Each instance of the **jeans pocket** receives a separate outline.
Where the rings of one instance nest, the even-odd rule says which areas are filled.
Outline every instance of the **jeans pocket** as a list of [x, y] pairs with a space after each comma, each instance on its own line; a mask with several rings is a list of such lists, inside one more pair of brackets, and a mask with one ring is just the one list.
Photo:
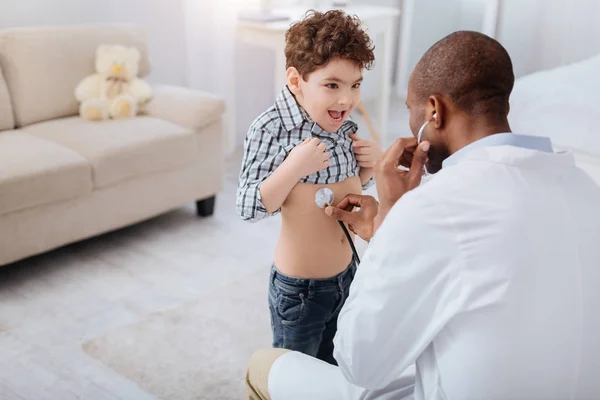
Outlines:
[[277, 311], [283, 325], [294, 325], [300, 323], [308, 313], [308, 305], [306, 297], [303, 292], [297, 293], [290, 293], [280, 292], [277, 297]]

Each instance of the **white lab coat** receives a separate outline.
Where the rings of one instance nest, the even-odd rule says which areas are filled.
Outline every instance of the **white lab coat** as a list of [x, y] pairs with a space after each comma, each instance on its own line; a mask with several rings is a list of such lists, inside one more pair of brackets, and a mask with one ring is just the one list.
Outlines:
[[600, 399], [600, 188], [582, 171], [575, 166], [572, 155], [549, 153], [511, 146], [494, 146], [471, 150], [452, 166], [445, 167], [430, 181], [405, 195], [392, 209], [367, 249], [350, 290], [350, 295], [340, 314], [334, 352], [339, 368], [298, 353], [289, 353], [276, 361], [269, 376], [269, 389], [273, 400], [316, 399], [529, 399]]

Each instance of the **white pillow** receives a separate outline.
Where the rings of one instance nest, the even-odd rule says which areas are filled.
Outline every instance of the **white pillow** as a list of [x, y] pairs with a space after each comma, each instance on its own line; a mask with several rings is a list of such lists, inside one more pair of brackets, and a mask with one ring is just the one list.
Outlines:
[[556, 146], [600, 157], [600, 127], [598, 123], [600, 116], [600, 54], [583, 61], [549, 70], [537, 72], [516, 80], [510, 102], [509, 121], [513, 132], [550, 137]]

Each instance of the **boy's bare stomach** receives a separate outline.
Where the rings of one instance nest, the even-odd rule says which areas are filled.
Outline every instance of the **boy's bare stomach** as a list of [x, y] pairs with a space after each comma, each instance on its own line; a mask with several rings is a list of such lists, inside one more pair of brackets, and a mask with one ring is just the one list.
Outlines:
[[[274, 262], [278, 270], [284, 274], [295, 277], [316, 279], [332, 277], [345, 270], [352, 259], [352, 251], [347, 239], [337, 220], [326, 215], [323, 210], [315, 204], [315, 192], [322, 187], [329, 187], [334, 193], [334, 204], [338, 203], [348, 193], [360, 194], [362, 190], [360, 178], [356, 176], [334, 184], [321, 185], [298, 183], [292, 190], [281, 208], [282, 226], [275, 252]], [[355, 236], [350, 232], [352, 239]]]

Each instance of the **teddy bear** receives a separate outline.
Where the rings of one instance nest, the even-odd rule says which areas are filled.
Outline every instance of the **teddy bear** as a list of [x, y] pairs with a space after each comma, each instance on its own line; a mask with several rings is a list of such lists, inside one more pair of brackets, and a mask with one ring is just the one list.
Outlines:
[[79, 111], [80, 116], [88, 120], [97, 121], [105, 120], [109, 118], [131, 118], [142, 112], [152, 97], [152, 90], [148, 83], [137, 77], [138, 73], [141, 54], [137, 48], [118, 45], [100, 45], [96, 51], [95, 65], [96, 73], [83, 78], [75, 89], [75, 97], [80, 102]]

